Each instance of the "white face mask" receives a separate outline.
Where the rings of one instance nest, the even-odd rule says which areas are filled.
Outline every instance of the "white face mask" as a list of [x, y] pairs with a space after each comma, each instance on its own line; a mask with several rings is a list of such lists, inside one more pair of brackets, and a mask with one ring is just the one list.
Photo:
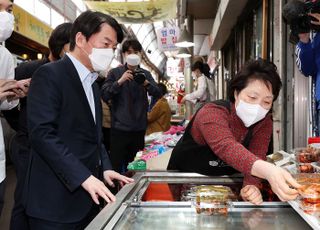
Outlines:
[[140, 64], [141, 60], [140, 56], [136, 54], [130, 54], [128, 55], [127, 55], [126, 59], [126, 63], [130, 65], [131, 66], [138, 66]]
[[247, 103], [241, 100], [240, 100], [238, 105], [236, 108], [236, 113], [238, 116], [243, 122], [246, 127], [249, 127], [254, 124], [263, 119], [269, 111], [265, 109], [258, 104], [253, 104]]
[[114, 52], [112, 48], [92, 48], [92, 53], [89, 55], [88, 56], [91, 62], [94, 71], [101, 72], [107, 71], [112, 61], [114, 56]]
[[11, 35], [14, 29], [14, 16], [11, 14], [5, 11], [1, 11], [0, 14], [0, 42], [3, 42], [8, 39]]

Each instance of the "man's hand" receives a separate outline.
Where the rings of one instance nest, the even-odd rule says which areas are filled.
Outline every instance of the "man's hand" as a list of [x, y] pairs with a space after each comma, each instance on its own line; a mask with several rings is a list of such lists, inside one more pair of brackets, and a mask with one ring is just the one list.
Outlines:
[[117, 199], [115, 197], [105, 185], [104, 183], [92, 175], [86, 179], [82, 184], [81, 186], [90, 194], [94, 202], [98, 205], [100, 204], [99, 201], [99, 197], [102, 197], [107, 203], [112, 202], [113, 202]]
[[320, 14], [318, 13], [309, 13], [308, 15], [316, 19], [315, 21], [313, 20], [310, 22], [315, 25], [320, 25]]
[[127, 70], [121, 77], [118, 81], [118, 84], [121, 85], [124, 83], [124, 82], [133, 80], [132, 70], [131, 72], [131, 70]]
[[252, 185], [248, 185], [244, 187], [241, 190], [240, 194], [244, 201], [248, 201], [256, 205], [261, 204], [263, 201], [262, 196], [260, 191], [256, 186]]
[[113, 187], [115, 186], [113, 182], [114, 179], [119, 181], [121, 187], [125, 185], [126, 184], [134, 182], [134, 179], [124, 176], [112, 170], [107, 170], [105, 171], [104, 171], [103, 175], [106, 182], [109, 186]]

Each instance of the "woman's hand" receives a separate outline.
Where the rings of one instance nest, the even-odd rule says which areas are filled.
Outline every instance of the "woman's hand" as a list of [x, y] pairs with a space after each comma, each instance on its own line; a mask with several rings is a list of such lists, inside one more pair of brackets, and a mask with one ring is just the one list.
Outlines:
[[247, 185], [241, 189], [240, 194], [243, 200], [251, 203], [257, 205], [262, 203], [263, 201], [262, 196], [260, 191], [256, 186], [252, 185]]
[[281, 201], [286, 201], [295, 199], [298, 195], [298, 191], [295, 189], [301, 188], [301, 185], [297, 183], [295, 179], [293, 178], [289, 172], [281, 168], [269, 163], [262, 160], [257, 160], [253, 165], [252, 167], [251, 174], [260, 178], [267, 179], [270, 184], [273, 191], [278, 197]]

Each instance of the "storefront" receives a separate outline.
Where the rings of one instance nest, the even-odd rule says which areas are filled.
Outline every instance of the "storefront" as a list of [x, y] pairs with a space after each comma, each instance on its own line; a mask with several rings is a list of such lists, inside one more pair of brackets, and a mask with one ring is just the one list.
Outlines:
[[52, 31], [51, 27], [42, 22], [15, 4], [13, 8], [13, 13], [15, 17], [15, 26], [14, 31], [11, 37], [6, 42], [6, 46], [9, 50], [16, 58], [17, 62], [26, 60], [30, 60], [41, 59], [45, 55], [49, 54], [48, 44], [48, 40]]

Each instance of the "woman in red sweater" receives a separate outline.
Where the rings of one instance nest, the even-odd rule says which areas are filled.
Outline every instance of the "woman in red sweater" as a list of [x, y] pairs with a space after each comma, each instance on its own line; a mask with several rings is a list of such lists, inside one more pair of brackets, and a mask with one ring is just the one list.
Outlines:
[[273, 125], [271, 112], [273, 102], [277, 99], [281, 86], [281, 81], [275, 65], [268, 61], [260, 59], [248, 62], [229, 84], [229, 101], [217, 101], [205, 104], [194, 116], [187, 127], [184, 135], [173, 150], [169, 163], [168, 168], [182, 171], [195, 172], [207, 175], [230, 175], [240, 171], [244, 176], [243, 187], [241, 191], [242, 198], [255, 204], [260, 204], [262, 200], [260, 189], [261, 183], [260, 178], [265, 179], [270, 183], [272, 189], [278, 196], [283, 201], [295, 199], [298, 194], [297, 190], [300, 186], [291, 176], [288, 172], [283, 169], [265, 161], [268, 148], [272, 134], [272, 127]]

